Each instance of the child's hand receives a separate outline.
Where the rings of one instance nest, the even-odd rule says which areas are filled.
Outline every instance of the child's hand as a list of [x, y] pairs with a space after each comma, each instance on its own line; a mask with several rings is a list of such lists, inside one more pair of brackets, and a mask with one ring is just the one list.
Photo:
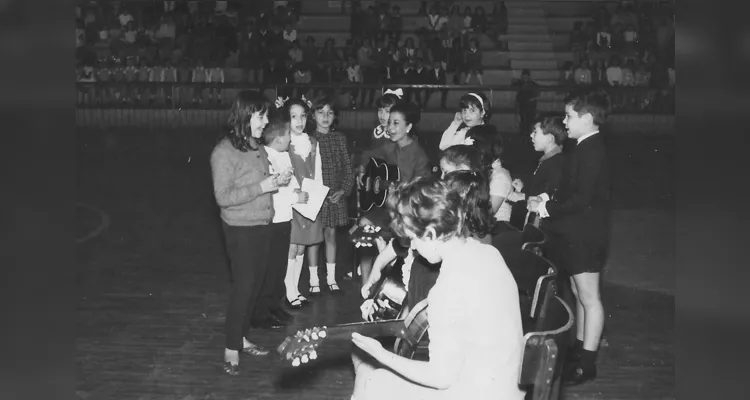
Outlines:
[[329, 198], [330, 202], [335, 204], [339, 202], [343, 196], [344, 193], [343, 190], [339, 190], [331, 195]]
[[521, 192], [524, 186], [522, 181], [520, 179], [516, 179], [512, 181], [512, 186], [516, 192]]
[[455, 113], [453, 122], [455, 123], [459, 123], [463, 121], [463, 119], [460, 111]]
[[277, 190], [279, 186], [278, 181], [279, 174], [273, 174], [260, 182], [260, 186], [263, 193], [267, 193], [272, 192]]
[[299, 194], [298, 195], [298, 199], [297, 203], [300, 204], [305, 204], [308, 202], [309, 198], [309, 193], [304, 191], [302, 191], [299, 189], [295, 189], [295, 193]]

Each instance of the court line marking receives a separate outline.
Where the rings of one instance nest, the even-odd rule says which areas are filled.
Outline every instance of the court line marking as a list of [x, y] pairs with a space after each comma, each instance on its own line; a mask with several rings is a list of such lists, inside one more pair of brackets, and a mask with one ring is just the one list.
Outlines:
[[105, 212], [98, 208], [84, 203], [76, 202], [75, 205], [86, 208], [93, 211], [99, 215], [100, 221], [99, 226], [87, 234], [82, 237], [76, 239], [76, 244], [81, 244], [96, 237], [109, 227], [111, 223], [111, 219], [109, 215]]

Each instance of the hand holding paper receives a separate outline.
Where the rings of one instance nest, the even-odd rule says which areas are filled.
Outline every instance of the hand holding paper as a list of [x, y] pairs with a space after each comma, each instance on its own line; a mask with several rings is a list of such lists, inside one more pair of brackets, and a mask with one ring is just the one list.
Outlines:
[[303, 204], [294, 204], [292, 207], [296, 210], [303, 216], [311, 220], [315, 221], [330, 189], [328, 187], [317, 181], [312, 180], [308, 178], [304, 178], [301, 187], [301, 191], [306, 192], [308, 195], [307, 203]]

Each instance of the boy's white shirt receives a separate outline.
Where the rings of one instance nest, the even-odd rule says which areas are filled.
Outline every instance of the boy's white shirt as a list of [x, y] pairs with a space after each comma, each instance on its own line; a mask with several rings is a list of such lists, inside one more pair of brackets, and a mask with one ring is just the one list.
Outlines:
[[[292, 205], [298, 203], [299, 195], [294, 191], [300, 187], [296, 179], [293, 176], [287, 186], [281, 187], [272, 195], [272, 200], [274, 211], [273, 223], [286, 222], [291, 220], [293, 214], [292, 209]], [[287, 151], [281, 152], [267, 146], [264, 146], [268, 155], [269, 163], [269, 173], [273, 174], [278, 173], [280, 174], [292, 168], [291, 160]]]

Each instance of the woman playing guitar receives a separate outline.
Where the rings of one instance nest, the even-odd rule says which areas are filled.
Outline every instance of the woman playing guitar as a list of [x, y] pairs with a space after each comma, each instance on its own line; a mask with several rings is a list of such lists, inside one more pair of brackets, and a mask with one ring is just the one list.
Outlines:
[[354, 333], [351, 338], [357, 349], [351, 354], [356, 376], [352, 400], [399, 398], [424, 399], [524, 399], [524, 393], [517, 385], [522, 360], [523, 338], [517, 286], [500, 253], [493, 247], [471, 238], [466, 224], [468, 211], [460, 193], [444, 182], [433, 178], [422, 178], [399, 186], [389, 199], [389, 207], [394, 213], [393, 225], [398, 235], [411, 240], [411, 246], [431, 263], [442, 263], [440, 276], [428, 295], [429, 311], [430, 361], [417, 361], [398, 356], [383, 348], [377, 340]]
[[[486, 177], [482, 173], [481, 152], [473, 146], [457, 145], [443, 151], [440, 161], [441, 177], [450, 187], [460, 193], [466, 204], [466, 209], [471, 211], [467, 215], [466, 226], [473, 237], [483, 243], [492, 244], [491, 233], [494, 222], [491, 217], [489, 189]], [[439, 270], [439, 265], [432, 265], [420, 256], [416, 256], [412, 265], [409, 278], [404, 277], [407, 284], [407, 297], [400, 315], [407, 315], [411, 305], [417, 304], [424, 299], [436, 280]], [[375, 260], [370, 276], [361, 289], [361, 296], [367, 300], [371, 297], [373, 288], [379, 282], [386, 267], [398, 257], [405, 258], [409, 250], [407, 240], [394, 240], [386, 244], [383, 239], [376, 239], [380, 252]], [[365, 301], [361, 307], [363, 319], [368, 320], [378, 306], [371, 299]]]
[[[360, 180], [365, 171], [365, 167], [371, 158], [378, 158], [383, 160], [388, 164], [395, 165], [399, 170], [401, 182], [408, 182], [418, 177], [431, 175], [431, 171], [428, 158], [423, 148], [413, 136], [420, 118], [420, 112], [417, 107], [409, 103], [396, 104], [391, 108], [388, 123], [388, 128], [391, 140], [376, 148], [367, 150], [362, 153], [362, 164], [360, 168]], [[373, 225], [387, 230], [390, 221], [390, 217], [386, 208], [374, 207], [360, 219], [359, 225]], [[360, 264], [362, 275], [362, 283], [366, 282], [370, 272], [375, 254], [369, 254], [364, 250], [361, 254]]]

